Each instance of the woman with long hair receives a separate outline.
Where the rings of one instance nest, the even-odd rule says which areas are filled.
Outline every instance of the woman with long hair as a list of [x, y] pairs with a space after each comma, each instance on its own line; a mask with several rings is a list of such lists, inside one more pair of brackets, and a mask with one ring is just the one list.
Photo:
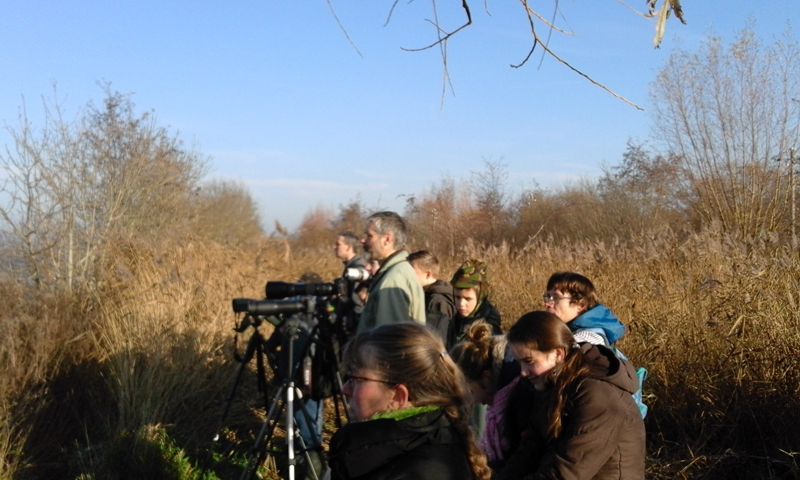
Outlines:
[[417, 479], [463, 479], [488, 480], [491, 473], [469, 427], [469, 406], [466, 383], [461, 372], [447, 353], [440, 338], [426, 326], [410, 322], [385, 325], [359, 333], [344, 348], [344, 364], [348, 368], [342, 393], [348, 398], [351, 422], [337, 431], [330, 442], [330, 463], [333, 480], [346, 479], [372, 480]]
[[522, 377], [533, 385], [536, 392], [532, 415], [522, 443], [501, 472], [500, 479], [535, 478], [592, 479], [644, 479], [645, 431], [641, 415], [631, 395], [639, 387], [636, 373], [630, 362], [619, 358], [608, 348], [588, 343], [578, 344], [569, 329], [559, 317], [550, 312], [536, 311], [523, 315], [509, 330], [507, 338], [514, 356], [520, 364]]

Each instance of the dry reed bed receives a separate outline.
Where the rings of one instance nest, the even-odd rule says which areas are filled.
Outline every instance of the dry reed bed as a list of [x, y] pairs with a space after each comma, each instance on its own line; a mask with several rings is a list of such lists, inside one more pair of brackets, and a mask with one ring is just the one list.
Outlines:
[[[269, 241], [244, 251], [233, 251], [213, 245], [189, 244], [163, 252], [152, 252], [145, 248], [120, 247], [113, 256], [113, 267], [105, 270], [112, 273], [104, 282], [101, 324], [98, 329], [97, 344], [113, 382], [117, 412], [117, 431], [134, 430], [143, 426], [161, 423], [188, 426], [201, 437], [196, 439], [199, 444], [210, 439], [219, 419], [221, 397], [227, 394], [235, 374], [232, 343], [234, 336], [235, 317], [231, 309], [231, 299], [237, 297], [262, 298], [266, 280], [291, 281], [312, 267], [310, 259], [303, 256], [287, 257], [283, 246]], [[256, 382], [245, 377], [239, 397], [250, 397], [245, 405], [258, 404], [259, 396], [251, 391]], [[252, 413], [246, 409], [233, 412], [230, 423], [247, 422]], [[243, 347], [253, 330], [235, 336], [239, 346]]]
[[[792, 453], [800, 443], [800, 435], [794, 431], [800, 415], [797, 353], [800, 342], [797, 302], [800, 273], [799, 257], [767, 238], [741, 243], [714, 234], [684, 235], [666, 232], [623, 244], [575, 243], [563, 246], [539, 240], [514, 253], [505, 246], [482, 248], [466, 243], [456, 258], [442, 258], [444, 279], [467, 257], [487, 260], [493, 280], [493, 302], [501, 309], [506, 327], [524, 312], [539, 308], [547, 277], [556, 270], [578, 270], [594, 280], [601, 298], [630, 329], [618, 346], [639, 365], [647, 366], [651, 375], [646, 384], [649, 478], [726, 478], [734, 472], [756, 478], [788, 478], [799, 473]], [[11, 367], [0, 375], [0, 455], [0, 478], [42, 477], [42, 464], [65, 464], [79, 444], [94, 444], [124, 432], [156, 425], [171, 425], [183, 444], [203, 448], [214, 431], [237, 364], [232, 360], [233, 318], [229, 301], [235, 297], [261, 298], [266, 280], [294, 281], [304, 272], [315, 271], [328, 281], [340, 273], [341, 264], [325, 249], [293, 253], [286, 243], [267, 241], [235, 252], [218, 246], [190, 242], [162, 251], [130, 242], [114, 246], [94, 288], [66, 295], [33, 295], [13, 282], [0, 283], [4, 336], [0, 342], [0, 360]], [[241, 399], [226, 424], [232, 430], [253, 428], [260, 421], [251, 408], [263, 403], [248, 378], [240, 389]], [[56, 416], [59, 432], [44, 426]], [[47, 472], [63, 478], [63, 465]]]
[[86, 325], [78, 313], [81, 307], [72, 296], [48, 292], [31, 292], [18, 283], [2, 279], [0, 285], [0, 362], [3, 367], [0, 371], [0, 478], [11, 478], [13, 474], [29, 468], [31, 459], [49, 448], [30, 440], [35, 429], [38, 435], [48, 436], [61, 428], [60, 418], [47, 418], [45, 422], [40, 422], [51, 399], [52, 389], [49, 383], [63, 367], [81, 361], [84, 354], [81, 347], [86, 341]]
[[494, 302], [501, 308], [506, 326], [526, 310], [543, 308], [540, 300], [549, 274], [559, 270], [576, 270], [593, 279], [602, 299], [620, 318], [629, 330], [618, 346], [638, 364], [646, 366], [651, 374], [644, 391], [652, 412], [647, 419], [649, 449], [648, 476], [654, 478], [692, 477], [723, 478], [745, 474], [758, 478], [795, 478], [800, 475], [796, 462], [800, 437], [795, 428], [800, 418], [800, 386], [798, 354], [800, 345], [800, 314], [797, 307], [800, 278], [800, 262], [797, 255], [768, 237], [743, 243], [711, 233], [683, 235], [666, 232], [623, 244], [579, 243], [557, 246], [542, 242], [529, 245], [521, 253], [511, 254], [504, 248], [463, 252], [468, 256], [482, 256], [488, 261], [495, 280]]
[[[0, 281], [0, 321], [5, 335], [0, 336], [0, 359], [6, 367], [0, 374], [0, 479], [66, 475], [71, 449], [155, 424], [174, 425], [185, 442], [207, 446], [221, 416], [220, 404], [228, 392], [236, 366], [233, 360], [234, 315], [231, 310], [232, 297], [262, 298], [266, 280], [294, 281], [304, 271], [315, 269], [330, 279], [338, 273], [339, 265], [302, 255], [293, 258], [284, 244], [267, 240], [244, 250], [231, 250], [215, 245], [189, 242], [159, 251], [143, 243], [120, 242], [105, 252], [106, 264], [99, 268], [98, 280], [77, 291], [34, 291], [15, 281]], [[245, 406], [232, 412], [231, 423], [253, 423], [252, 415]], [[255, 397], [249, 384], [244, 383], [241, 397]]]

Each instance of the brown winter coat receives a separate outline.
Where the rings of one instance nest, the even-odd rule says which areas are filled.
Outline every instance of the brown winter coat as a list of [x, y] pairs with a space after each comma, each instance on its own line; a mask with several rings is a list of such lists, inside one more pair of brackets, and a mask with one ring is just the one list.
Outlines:
[[603, 480], [636, 480], [644, 478], [645, 460], [645, 431], [642, 417], [631, 395], [639, 388], [635, 370], [629, 362], [617, 358], [612, 351], [602, 346], [582, 344], [581, 348], [592, 369], [589, 377], [577, 381], [569, 390], [574, 392], [562, 415], [563, 429], [559, 437], [548, 445], [546, 438], [551, 391], [537, 392], [537, 398], [528, 428], [525, 433], [522, 443], [500, 474], [502, 480], [526, 479]]

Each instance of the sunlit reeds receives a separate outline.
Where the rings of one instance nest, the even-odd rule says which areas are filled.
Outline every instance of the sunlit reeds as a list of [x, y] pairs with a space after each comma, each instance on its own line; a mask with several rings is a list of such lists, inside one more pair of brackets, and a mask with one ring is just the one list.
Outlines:
[[[292, 251], [285, 242], [265, 242], [234, 249], [191, 241], [162, 250], [123, 241], [107, 251], [98, 283], [69, 293], [35, 292], [12, 280], [2, 282], [0, 356], [5, 367], [0, 376], [0, 478], [78, 477], [75, 462], [89, 448], [97, 458], [108, 441], [164, 427], [194, 462], [209, 448], [238, 364], [233, 360], [233, 339], [237, 336], [240, 351], [250, 332], [235, 334], [230, 300], [235, 297], [262, 298], [266, 280], [293, 281], [312, 270], [329, 281], [341, 273], [341, 265], [328, 249]], [[800, 257], [768, 236], [741, 242], [713, 232], [684, 234], [665, 230], [622, 242], [574, 242], [562, 245], [539, 238], [518, 251], [505, 246], [484, 248], [466, 242], [452, 258], [442, 258], [443, 279], [467, 258], [482, 258], [489, 263], [493, 303], [501, 309], [505, 328], [526, 311], [542, 308], [541, 298], [548, 275], [559, 270], [576, 270], [593, 279], [602, 301], [617, 314], [629, 330], [618, 345], [637, 365], [645, 366], [651, 374], [645, 384], [645, 400], [648, 405], [648, 478], [796, 478], [800, 415], [800, 311]], [[231, 447], [249, 442], [263, 415], [263, 402], [249, 368], [223, 432]]]

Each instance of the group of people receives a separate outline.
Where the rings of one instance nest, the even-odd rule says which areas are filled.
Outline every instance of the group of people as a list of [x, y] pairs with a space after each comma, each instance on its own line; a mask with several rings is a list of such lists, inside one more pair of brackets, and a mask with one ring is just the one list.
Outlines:
[[[347, 268], [371, 268], [369, 285], [355, 285], [353, 296], [359, 308], [347, 321], [353, 334], [343, 351], [343, 394], [348, 400], [349, 423], [336, 431], [329, 444], [329, 473], [332, 479], [497, 479], [548, 478], [581, 479], [644, 479], [645, 433], [643, 419], [633, 395], [640, 387], [634, 366], [611, 346], [625, 333], [625, 326], [599, 301], [592, 281], [576, 272], [557, 272], [549, 278], [543, 299], [544, 307], [521, 316], [504, 334], [500, 314], [489, 300], [490, 286], [487, 263], [473, 259], [460, 266], [449, 283], [439, 279], [438, 260], [427, 250], [410, 254], [404, 249], [406, 232], [402, 218], [394, 212], [379, 212], [369, 218], [360, 244], [357, 236], [346, 231], [337, 236], [335, 251]], [[359, 243], [366, 254], [358, 255]]]
[[[492, 324], [495, 333], [501, 333], [501, 315], [489, 300], [489, 283], [486, 263], [476, 260], [467, 261], [456, 272], [449, 283], [439, 279], [439, 260], [433, 253], [423, 250], [409, 254], [404, 248], [406, 240], [406, 226], [401, 217], [393, 212], [379, 212], [369, 217], [362, 241], [354, 232], [345, 231], [338, 233], [333, 252], [344, 262], [344, 271], [354, 268], [363, 268], [372, 276], [367, 282], [356, 282], [353, 286], [353, 297], [357, 318], [348, 311], [346, 324], [349, 331], [357, 333], [385, 324], [411, 320], [428, 325], [440, 334], [449, 348], [462, 339], [467, 325], [478, 317]], [[361, 246], [365, 252], [358, 252]]]

